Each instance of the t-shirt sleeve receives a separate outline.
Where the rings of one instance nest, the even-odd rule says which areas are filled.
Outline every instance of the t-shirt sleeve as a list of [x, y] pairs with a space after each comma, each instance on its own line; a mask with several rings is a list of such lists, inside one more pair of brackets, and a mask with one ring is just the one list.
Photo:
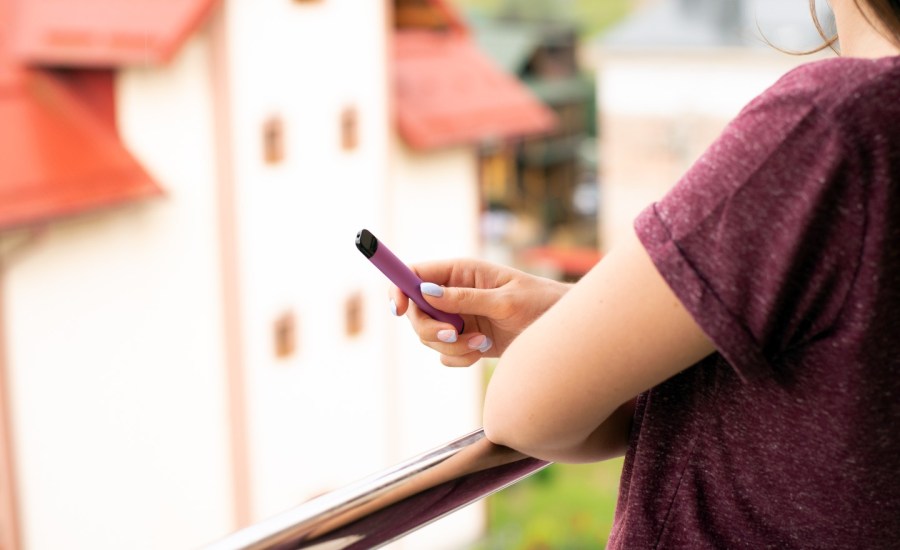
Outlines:
[[635, 221], [635, 231], [661, 274], [723, 356], [746, 380], [784, 367], [779, 357], [823, 335], [837, 320], [853, 282], [859, 260], [865, 223], [863, 186], [859, 182], [860, 165], [828, 111], [817, 105], [810, 94], [777, 84], [746, 107], [717, 140], [662, 200], [646, 208]]

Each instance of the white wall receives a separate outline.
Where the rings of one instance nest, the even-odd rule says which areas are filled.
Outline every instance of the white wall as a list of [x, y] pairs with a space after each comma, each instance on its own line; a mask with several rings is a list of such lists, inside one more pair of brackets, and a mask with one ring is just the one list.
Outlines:
[[[275, 0], [236, 0], [225, 5], [233, 103], [234, 167], [237, 189], [240, 275], [248, 405], [254, 519], [259, 520], [295, 505], [313, 495], [352, 482], [390, 464], [390, 436], [387, 418], [389, 387], [385, 366], [387, 309], [382, 281], [352, 243], [361, 227], [376, 229], [384, 220], [388, 136], [385, 3], [338, 0], [308, 4]], [[276, 318], [288, 309], [296, 314], [299, 346], [293, 357], [278, 360], [273, 352], [272, 326]], [[266, 118], [279, 115], [285, 128], [285, 160], [277, 166], [263, 163], [261, 131]], [[363, 334], [351, 340], [344, 335], [344, 301], [352, 292], [363, 291], [366, 320]], [[359, 114], [359, 146], [354, 152], [340, 149], [340, 115], [345, 106], [354, 106]]]
[[[467, 146], [424, 152], [410, 151], [396, 136], [392, 141], [391, 213], [384, 239], [399, 257], [409, 263], [448, 258], [477, 257], [479, 250], [479, 198], [475, 147]], [[395, 454], [399, 458], [408, 457], [442, 444], [481, 426], [482, 383], [484, 374], [481, 364], [465, 369], [443, 367], [437, 353], [423, 346], [405, 318], [391, 320], [391, 339], [395, 344], [394, 358], [390, 364], [396, 399], [393, 405], [393, 422], [397, 429]], [[484, 504], [474, 504], [431, 525], [401, 541], [402, 548], [459, 548], [481, 535], [485, 526]]]
[[[480, 425], [481, 369], [446, 369], [388, 309], [386, 280], [357, 251], [351, 241], [362, 226], [373, 230], [408, 261], [478, 253], [478, 213], [475, 151], [463, 147], [421, 155], [406, 151], [393, 136], [390, 113], [385, 3], [336, 0], [308, 5], [272, 0], [233, 0], [224, 4], [225, 44], [213, 43], [206, 29], [193, 38], [168, 67], [128, 69], [117, 77], [119, 119], [123, 139], [166, 190], [165, 198], [52, 224], [45, 235], [6, 266], [4, 293], [15, 440], [26, 548], [187, 548], [209, 542], [231, 531], [234, 511], [223, 318], [215, 131], [231, 124], [233, 158], [229, 158], [236, 186], [240, 309], [247, 403], [253, 520], [259, 520], [473, 430]], [[473, 506], [398, 544], [408, 548], [456, 546], [477, 537], [483, 525], [483, 507]], [[265, 165], [262, 154], [262, 123], [273, 114], [283, 118], [287, 152], [282, 165]], [[273, 349], [273, 322], [288, 309], [298, 320], [298, 350], [292, 358], [277, 359]], [[354, 339], [344, 335], [344, 301], [359, 290], [364, 294], [365, 331]], [[354, 152], [340, 150], [340, 112], [351, 105], [359, 112], [360, 144]], [[230, 119], [214, 121], [215, 87], [229, 85]], [[212, 82], [211, 59], [226, 45], [228, 82]]]
[[80, 548], [185, 548], [199, 545], [231, 527], [232, 506], [223, 379], [219, 268], [213, 190], [210, 84], [204, 65], [207, 43], [198, 37], [166, 68], [125, 71], [118, 80], [122, 136], [163, 186], [168, 197], [53, 224], [42, 238], [26, 247], [7, 268], [4, 287], [15, 445], [25, 548], [33, 549]]
[[604, 248], [608, 249], [630, 232], [634, 218], [645, 206], [662, 197], [740, 109], [792, 67], [809, 59], [773, 53], [734, 50], [710, 53], [677, 54], [626, 53], [601, 57], [598, 73], [598, 109], [601, 125], [601, 207], [599, 231]]
[[[234, 170], [238, 189], [241, 278], [255, 520], [270, 516], [315, 494], [347, 484], [478, 427], [478, 372], [452, 372], [440, 366], [401, 320], [390, 317], [385, 279], [356, 249], [352, 241], [359, 228], [368, 228], [411, 262], [424, 257], [420, 240], [427, 223], [443, 220], [450, 228], [442, 250], [433, 250], [431, 257], [447, 254], [473, 255], [477, 249], [477, 201], [475, 158], [472, 150], [437, 153], [420, 162], [396, 153], [390, 114], [387, 3], [338, 0], [307, 5], [277, 1], [237, 0], [228, 4], [227, 16], [234, 115]], [[454, 531], [422, 532], [418, 542], [428, 547], [472, 538], [482, 526], [482, 510], [478, 506], [454, 519]], [[299, 326], [297, 354], [286, 360], [275, 359], [272, 350], [272, 322], [287, 309], [294, 310]], [[265, 119], [279, 115], [285, 127], [286, 155], [281, 165], [265, 165], [261, 155], [261, 130]], [[343, 334], [343, 302], [350, 293], [360, 290], [366, 295], [364, 333], [349, 341]], [[359, 147], [352, 152], [340, 148], [340, 115], [347, 106], [355, 107], [359, 116]], [[421, 192], [430, 190], [447, 198], [429, 209]]]
[[[412, 151], [394, 137], [391, 190], [392, 214], [384, 239], [395, 253], [408, 263], [442, 259], [477, 257], [479, 250], [479, 199], [477, 177], [477, 159], [474, 147], [459, 147], [421, 153]], [[397, 452], [408, 456], [440, 444], [479, 427], [481, 418], [481, 368], [457, 369], [442, 366], [437, 353], [421, 345], [406, 320], [402, 318], [397, 324], [396, 345], [399, 352], [398, 369], [394, 374], [398, 385], [401, 434]]]

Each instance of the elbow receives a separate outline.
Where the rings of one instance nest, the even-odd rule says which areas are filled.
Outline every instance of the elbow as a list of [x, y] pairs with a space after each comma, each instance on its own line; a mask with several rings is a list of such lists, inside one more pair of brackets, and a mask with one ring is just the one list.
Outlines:
[[508, 362], [518, 365], [522, 363], [522, 359], [507, 359], [515, 351], [512, 347], [507, 350], [496, 369], [488, 385], [483, 406], [482, 426], [486, 437], [490, 442], [507, 447], [534, 457], [538, 446], [546, 445], [545, 436], [541, 436], [542, 427], [548, 420], [546, 412], [542, 414], [539, 398], [519, 376], [510, 376], [516, 372], [505, 370]]
[[485, 414], [483, 418], [483, 430], [486, 438], [494, 444], [512, 448], [516, 450], [520, 450], [513, 437], [511, 437], [514, 433], [507, 424], [491, 415]]
[[532, 443], [528, 439], [527, 428], [518, 419], [521, 412], [505, 408], [488, 398], [485, 403], [483, 414], [483, 428], [486, 438], [494, 444], [501, 445], [528, 454]]
[[504, 446], [536, 458], [548, 459], [547, 454], [560, 445], [559, 417], [548, 412], [541, 402], [540, 396], [536, 396], [523, 388], [521, 384], [497, 384], [497, 371], [494, 378], [488, 386], [484, 403], [482, 423], [485, 436], [492, 443]]
[[[523, 370], [535, 372], [534, 361], [549, 361], [546, 357], [540, 360], [531, 355], [524, 355], [515, 344], [506, 351], [495, 371], [486, 391], [483, 412], [483, 428], [486, 438], [491, 442], [543, 460], [558, 461], [569, 454], [570, 450], [579, 448], [591, 431], [581, 413], [575, 408], [560, 405], [565, 399], [558, 390], [543, 384], [535, 384], [532, 378], [522, 375]], [[511, 364], [520, 368], [510, 369], [506, 364]]]
[[532, 457], [549, 461], [564, 461], [565, 452], [559, 447], [558, 443], [543, 436], [525, 422], [519, 422], [514, 417], [485, 415], [483, 426], [485, 436], [491, 443], [509, 448]]
[[549, 435], [542, 430], [541, 422], [532, 414], [520, 407], [508, 407], [498, 406], [496, 402], [486, 401], [483, 416], [483, 428], [486, 438], [494, 444], [504, 446], [533, 457], [548, 460], [554, 460], [553, 453], [556, 444]]
[[627, 448], [634, 407], [633, 399], [616, 409], [607, 417], [588, 422], [580, 421], [551, 414], [542, 414], [522, 406], [522, 400], [517, 400], [516, 404], [487, 399], [484, 406], [483, 427], [485, 436], [490, 442], [507, 447], [529, 456], [548, 461], [575, 463], [600, 461], [623, 455]]

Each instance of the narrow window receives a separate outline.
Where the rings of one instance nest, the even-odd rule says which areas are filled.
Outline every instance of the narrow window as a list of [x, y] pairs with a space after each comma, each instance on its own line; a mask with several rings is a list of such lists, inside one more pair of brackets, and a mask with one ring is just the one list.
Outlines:
[[358, 135], [358, 118], [357, 111], [354, 107], [349, 107], [344, 109], [341, 116], [341, 138], [343, 150], [348, 151], [356, 150], [359, 140]]
[[296, 347], [296, 324], [294, 314], [290, 312], [286, 312], [276, 319], [274, 326], [274, 346], [276, 358], [286, 358], [290, 357], [295, 353]]
[[364, 317], [363, 296], [361, 292], [357, 292], [348, 297], [345, 303], [345, 332], [348, 337], [355, 337], [362, 333], [364, 324]]
[[267, 164], [278, 164], [284, 159], [284, 137], [283, 124], [280, 118], [274, 117], [265, 122], [263, 130], [263, 149], [264, 159]]
[[516, 190], [511, 189], [510, 183], [513, 178], [513, 159], [511, 151], [507, 148], [501, 146], [483, 150], [480, 159], [480, 168], [481, 184], [484, 198], [488, 207], [502, 207], [513, 208], [517, 197]]
[[447, 29], [449, 25], [448, 17], [441, 9], [428, 0], [394, 0], [393, 12], [395, 29], [421, 29], [439, 31]]

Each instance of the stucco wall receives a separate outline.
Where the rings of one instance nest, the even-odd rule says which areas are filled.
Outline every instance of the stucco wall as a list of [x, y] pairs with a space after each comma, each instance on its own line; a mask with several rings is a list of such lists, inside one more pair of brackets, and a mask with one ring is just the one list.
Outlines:
[[204, 68], [208, 44], [202, 35], [192, 41], [168, 68], [124, 71], [118, 84], [121, 131], [126, 142], [166, 190], [167, 197], [52, 224], [40, 238], [24, 246], [6, 266], [5, 312], [23, 539], [26, 548], [171, 548], [198, 545], [230, 527], [232, 506], [227, 457], [222, 351], [218, 250], [212, 189], [214, 185], [208, 72]]
[[[246, 416], [251, 520], [260, 520], [479, 427], [482, 369], [447, 369], [387, 307], [387, 282], [352, 245], [357, 229], [369, 227], [408, 261], [478, 254], [478, 196], [475, 152], [470, 146], [419, 154], [406, 149], [395, 135], [390, 114], [387, 3], [336, 0], [320, 3], [232, 0], [166, 66], [125, 69], [117, 77], [118, 116], [123, 140], [167, 192], [164, 198], [54, 223], [4, 267], [4, 309], [24, 538], [27, 548], [191, 548], [234, 530], [235, 482], [230, 443], [234, 434], [228, 395], [228, 349], [238, 349]], [[479, 536], [484, 523], [483, 507], [473, 506], [397, 544], [398, 548], [456, 547]], [[283, 121], [285, 154], [280, 164], [267, 164], [263, 154], [263, 126], [273, 116]], [[287, 358], [275, 355], [274, 323], [285, 312], [296, 317], [296, 351]], [[341, 148], [341, 114], [349, 107], [358, 115], [358, 146], [351, 151]], [[357, 336], [344, 333], [347, 298], [362, 295], [363, 329]], [[236, 280], [234, 312], [223, 305], [224, 279]], [[234, 212], [220, 211], [225, 186], [234, 186]], [[240, 346], [232, 347], [225, 317], [234, 313]], [[236, 273], [222, 260], [222, 250], [234, 246]], [[225, 240], [223, 223], [235, 231], [236, 243]]]
[[[475, 147], [464, 146], [424, 152], [411, 151], [396, 136], [392, 141], [389, 219], [386, 224], [384, 238], [394, 252], [408, 263], [477, 256], [479, 248], [479, 199]], [[393, 319], [388, 312], [387, 295], [383, 293], [377, 312], [388, 325], [393, 348], [388, 362], [393, 393], [391, 422], [395, 429], [393, 454], [398, 459], [409, 457], [458, 437], [481, 426], [481, 405], [483, 372], [481, 363], [466, 369], [443, 367], [437, 353], [423, 346], [405, 319]], [[400, 542], [403, 548], [459, 548], [476, 539], [482, 531], [485, 521], [484, 504], [475, 504], [443, 519]]]

